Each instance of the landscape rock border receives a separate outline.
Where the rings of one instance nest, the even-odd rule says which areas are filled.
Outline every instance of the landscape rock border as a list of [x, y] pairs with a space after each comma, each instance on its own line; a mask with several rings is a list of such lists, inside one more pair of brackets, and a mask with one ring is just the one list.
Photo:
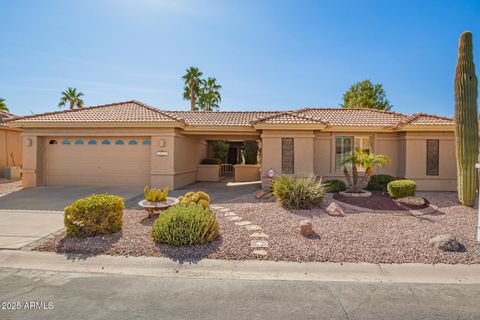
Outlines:
[[[332, 201], [345, 208], [350, 209], [355, 211], [359, 211], [373, 213], [378, 213], [393, 212], [395, 211], [389, 210], [376, 210], [363, 207], [361, 207], [346, 203], [339, 200], [333, 198], [333, 196], [331, 197]], [[438, 211], [438, 206], [434, 205], [430, 203], [428, 207], [423, 209], [411, 209], [401, 204], [399, 204], [411, 214], [414, 215], [422, 215], [436, 213], [434, 212]]]
[[371, 196], [372, 194], [371, 192], [364, 190], [360, 193], [354, 193], [346, 191], [343, 191], [339, 192], [339, 194], [346, 197], [355, 198], [366, 198]]

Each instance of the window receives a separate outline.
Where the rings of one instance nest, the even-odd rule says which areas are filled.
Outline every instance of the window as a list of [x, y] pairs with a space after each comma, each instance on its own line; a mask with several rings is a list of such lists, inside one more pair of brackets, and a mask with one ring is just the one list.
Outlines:
[[129, 140], [128, 144], [131, 145], [137, 145], [137, 141], [135, 140]]
[[75, 141], [75, 144], [78, 145], [83, 145], [83, 141], [80, 139], [79, 139]]
[[151, 141], [149, 140], [145, 140], [141, 143], [144, 145], [150, 145], [151, 143]]
[[[369, 153], [373, 151], [372, 142], [372, 136], [336, 136], [335, 147], [335, 169], [340, 171], [343, 167], [343, 164], [345, 160], [355, 152], [355, 149], [360, 148], [360, 149]], [[358, 169], [361, 170], [361, 168]]]
[[117, 145], [123, 145], [124, 143], [124, 141], [122, 140], [116, 140], [115, 143]]
[[63, 140], [62, 143], [62, 145], [70, 145], [70, 141], [68, 140]]
[[282, 138], [282, 173], [287, 174], [293, 174], [294, 172], [294, 138]]
[[57, 144], [57, 141], [55, 140], [50, 140], [49, 143], [51, 145]]
[[110, 145], [110, 141], [108, 140], [104, 140], [100, 143], [103, 145]]
[[426, 162], [426, 175], [429, 176], [438, 176], [439, 174], [439, 140], [437, 139], [427, 139]]
[[93, 140], [89, 140], [88, 143], [90, 145], [96, 145], [97, 143], [97, 141], [92, 139]]

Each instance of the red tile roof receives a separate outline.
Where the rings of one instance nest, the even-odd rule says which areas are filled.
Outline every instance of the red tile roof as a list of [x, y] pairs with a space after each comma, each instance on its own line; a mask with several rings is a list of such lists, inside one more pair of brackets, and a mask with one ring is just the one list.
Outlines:
[[179, 122], [189, 126], [228, 126], [249, 127], [259, 124], [322, 124], [328, 126], [353, 126], [358, 127], [365, 126], [391, 128], [395, 128], [407, 125], [454, 125], [453, 119], [420, 113], [411, 115], [407, 115], [399, 113], [372, 109], [310, 108], [293, 111], [272, 111], [268, 112], [260, 111], [249, 112], [229, 111], [214, 112], [170, 111], [158, 109], [137, 101], [132, 100], [124, 102], [102, 105], [79, 109], [45, 113], [36, 115], [15, 118], [14, 123], [34, 123], [101, 122]]

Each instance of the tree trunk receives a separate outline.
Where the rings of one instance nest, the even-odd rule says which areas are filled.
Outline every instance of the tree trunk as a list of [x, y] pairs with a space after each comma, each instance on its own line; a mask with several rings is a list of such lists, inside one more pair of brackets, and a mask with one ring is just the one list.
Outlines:
[[75, 105], [74, 101], [70, 101], [70, 110], [73, 110]]

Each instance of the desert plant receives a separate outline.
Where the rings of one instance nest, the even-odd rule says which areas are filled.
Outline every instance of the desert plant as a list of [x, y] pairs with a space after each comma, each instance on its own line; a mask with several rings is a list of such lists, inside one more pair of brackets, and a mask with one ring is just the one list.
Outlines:
[[387, 174], [379, 174], [377, 175], [372, 175], [367, 185], [367, 189], [373, 191], [386, 191], [388, 183], [392, 181], [397, 180], [397, 178]]
[[188, 205], [179, 205], [169, 208], [156, 219], [153, 225], [151, 233], [155, 242], [177, 246], [203, 244], [213, 241], [218, 236], [218, 224], [216, 220], [216, 216], [209, 210], [204, 208], [200, 205], [194, 204]]
[[388, 183], [387, 187], [388, 193], [391, 197], [396, 198], [401, 198], [409, 196], [414, 196], [416, 191], [416, 184], [414, 181], [405, 179], [403, 180], [395, 180]]
[[[375, 167], [382, 167], [390, 161], [389, 157], [379, 154], [370, 153], [359, 148], [357, 148], [353, 154], [347, 157], [343, 163], [344, 167], [343, 168], [344, 174], [346, 178], [349, 189], [349, 192], [357, 193], [367, 186], [371, 176], [375, 171]], [[364, 175], [360, 179], [358, 172], [359, 167], [364, 169]], [[351, 165], [351, 173], [349, 170], [347, 165]]]
[[226, 162], [227, 160], [229, 148], [229, 144], [227, 141], [217, 140], [219, 141], [214, 141], [214, 148], [215, 158], [221, 159], [222, 162]]
[[257, 141], [253, 140], [249, 141], [244, 141], [243, 146], [244, 153], [243, 151], [244, 160], [245, 164], [257, 164], [258, 149], [258, 145]]
[[74, 110], [76, 104], [77, 108], [83, 108], [84, 102], [81, 98], [81, 97], [85, 95], [81, 92], [77, 92], [76, 88], [68, 88], [67, 90], [62, 92], [62, 96], [59, 105], [58, 103], [58, 107], [62, 108], [66, 106], [67, 102], [69, 105], [69, 110]]
[[322, 183], [317, 181], [314, 177], [296, 177], [288, 175], [281, 175], [274, 178], [272, 182], [272, 193], [283, 207], [290, 209], [309, 209], [320, 204], [325, 194], [325, 187]]
[[197, 191], [199, 192], [187, 192], [185, 195], [178, 197], [179, 203], [184, 205], [195, 204], [199, 204], [205, 209], [209, 208], [210, 202], [211, 201], [210, 196], [206, 193], [202, 191]]
[[213, 158], [206, 158], [201, 161], [201, 164], [214, 164], [218, 165], [221, 164], [222, 160], [221, 159]]
[[326, 180], [324, 183], [326, 192], [333, 193], [337, 193], [343, 191], [345, 191], [347, 187], [345, 182], [343, 180], [335, 179], [329, 179], [331, 180]]
[[120, 231], [122, 227], [122, 222], [124, 205], [123, 198], [117, 196], [105, 194], [91, 196], [77, 200], [65, 208], [64, 215], [64, 221], [67, 237], [83, 237], [114, 233]]
[[477, 186], [477, 172], [475, 166], [478, 156], [478, 129], [477, 106], [478, 85], [473, 58], [472, 34], [469, 32], [463, 32], [460, 37], [458, 53], [458, 62], [456, 67], [455, 88], [455, 125], [456, 147], [456, 157], [458, 182], [457, 186], [459, 202], [466, 206], [474, 206]]
[[149, 187], [145, 185], [144, 192], [144, 199], [150, 202], [158, 202], [165, 201], [168, 195], [169, 189], [168, 187], [164, 187], [163, 191], [159, 188], [153, 188], [149, 189]]

